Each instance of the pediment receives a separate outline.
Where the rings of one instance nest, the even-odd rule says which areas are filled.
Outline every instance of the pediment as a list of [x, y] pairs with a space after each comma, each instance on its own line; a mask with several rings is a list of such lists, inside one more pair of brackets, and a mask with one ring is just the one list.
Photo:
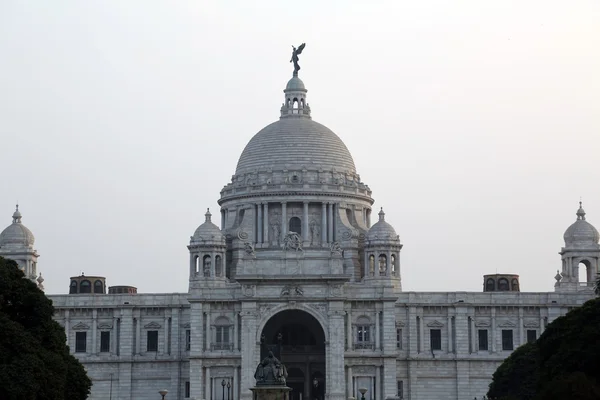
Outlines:
[[89, 330], [90, 328], [90, 326], [82, 322], [79, 322], [79, 323], [73, 326], [72, 329], [75, 330]]
[[395, 327], [404, 327], [405, 325], [406, 324], [402, 321], [396, 321], [395, 325], [397, 326]]
[[505, 321], [498, 324], [498, 327], [505, 328], [516, 328], [517, 325], [513, 322], [509, 321]]
[[477, 320], [479, 321], [475, 321], [475, 327], [490, 327], [490, 322], [485, 320]]
[[108, 323], [99, 323], [97, 327], [99, 329], [104, 330], [108, 330], [112, 329], [112, 324]]
[[190, 329], [191, 327], [190, 323], [185, 323], [187, 324], [184, 324], [183, 323], [182, 328], [186, 329]]
[[143, 328], [153, 330], [161, 328], [161, 325], [153, 321], [147, 324], [143, 326], [145, 327]]
[[539, 322], [535, 321], [525, 321], [524, 323], [524, 327], [529, 328], [538, 328], [539, 326]]
[[444, 326], [444, 324], [436, 320], [433, 321], [428, 323], [427, 326], [430, 327], [436, 328], [440, 328]]

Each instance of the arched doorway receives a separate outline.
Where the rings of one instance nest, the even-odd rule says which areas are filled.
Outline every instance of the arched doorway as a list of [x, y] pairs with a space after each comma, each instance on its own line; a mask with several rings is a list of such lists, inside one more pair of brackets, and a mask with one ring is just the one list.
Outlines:
[[261, 359], [265, 358], [270, 350], [279, 358], [286, 367], [288, 372], [287, 385], [293, 389], [290, 395], [290, 400], [324, 400], [325, 376], [325, 335], [321, 324], [309, 313], [299, 310], [285, 310], [274, 315], [265, 325], [261, 335], [264, 339], [264, 343], [261, 347]]

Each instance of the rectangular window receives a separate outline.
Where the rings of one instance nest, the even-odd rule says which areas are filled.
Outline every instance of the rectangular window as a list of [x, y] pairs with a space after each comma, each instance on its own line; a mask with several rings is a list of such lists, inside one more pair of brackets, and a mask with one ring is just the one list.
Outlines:
[[221, 344], [229, 344], [230, 340], [229, 339], [229, 327], [225, 326], [217, 326], [216, 329], [216, 343]]
[[357, 326], [357, 341], [360, 342], [370, 342], [370, 326], [366, 325], [362, 325], [364, 326]]
[[403, 399], [403, 381], [397, 381], [397, 396], [399, 399]]
[[191, 382], [187, 381], [185, 382], [184, 395], [185, 398], [189, 398], [190, 396], [190, 383]]
[[110, 352], [110, 332], [108, 331], [102, 331], [100, 334], [100, 352]]
[[488, 330], [486, 329], [481, 329], [479, 330], [478, 331], [478, 349], [481, 351], [488, 351]]
[[513, 342], [513, 330], [502, 330], [502, 350], [507, 351], [512, 351], [514, 347]]
[[434, 350], [440, 350], [442, 349], [441, 340], [441, 330], [439, 329], [431, 329], [430, 332], [430, 339], [431, 349]]
[[190, 351], [191, 347], [191, 330], [189, 329], [188, 328], [185, 332], [185, 349], [186, 351]]
[[154, 330], [150, 331], [147, 331], [147, 351], [150, 352], [157, 352], [158, 350], [158, 331]]
[[527, 330], [527, 343], [532, 343], [536, 341], [537, 339], [537, 330]]
[[80, 353], [84, 353], [86, 352], [87, 342], [87, 332], [76, 332], [75, 352]]
[[396, 345], [397, 349], [402, 349], [402, 329], [397, 329], [396, 332]]

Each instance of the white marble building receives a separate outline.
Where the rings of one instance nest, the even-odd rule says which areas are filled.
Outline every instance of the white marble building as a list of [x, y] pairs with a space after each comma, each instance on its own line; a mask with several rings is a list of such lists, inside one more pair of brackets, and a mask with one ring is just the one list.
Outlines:
[[[168, 389], [167, 399], [250, 400], [255, 367], [266, 352], [260, 337], [278, 353], [287, 367], [293, 400], [316, 398], [338, 400], [360, 396], [357, 388], [366, 387], [368, 400], [381, 400], [398, 397], [411, 400], [471, 399], [485, 395], [493, 371], [516, 347], [539, 336], [549, 322], [592, 297], [591, 283], [597, 274], [600, 251], [598, 231], [586, 221], [582, 207], [577, 212], [577, 220], [565, 231], [561, 273], [557, 275], [554, 293], [521, 293], [517, 275], [486, 275], [483, 292], [403, 292], [401, 282], [401, 239], [379, 210], [377, 222], [371, 225], [372, 207], [371, 189], [359, 178], [352, 157], [341, 139], [326, 127], [312, 120], [303, 82], [295, 75], [287, 84], [280, 119], [257, 133], [243, 151], [232, 179], [220, 192], [220, 228], [211, 221], [210, 211], [189, 241], [189, 292], [178, 294], [137, 294], [134, 288], [111, 288], [107, 295], [103, 277], [73, 277], [68, 295], [51, 295], [57, 311], [55, 318], [66, 329], [70, 350], [83, 362], [94, 383], [90, 399], [159, 399], [158, 390]], [[33, 234], [23, 227], [17, 210], [12, 224], [0, 235], [0, 255], [16, 259], [30, 277], [35, 279], [37, 254], [33, 249]], [[579, 282], [578, 268], [587, 268], [587, 282]]]

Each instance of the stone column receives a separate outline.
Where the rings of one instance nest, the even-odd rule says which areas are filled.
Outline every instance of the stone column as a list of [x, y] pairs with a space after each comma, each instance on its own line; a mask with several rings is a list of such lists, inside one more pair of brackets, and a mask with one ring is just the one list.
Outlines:
[[232, 339], [233, 343], [233, 350], [238, 350], [238, 341], [237, 339], [238, 335], [237, 333], [239, 329], [238, 322], [238, 312], [234, 312], [234, 323]]
[[309, 242], [309, 213], [308, 215], [309, 207], [309, 203], [308, 201], [304, 201], [303, 206], [303, 233], [302, 237], [305, 244], [306, 246]]
[[366, 211], [367, 227], [370, 228], [371, 226], [371, 211], [372, 210], [368, 209]]
[[514, 348], [524, 344], [524, 328], [523, 313], [523, 309], [521, 306], [518, 310], [518, 317], [519, 315], [518, 321], [519, 327], [518, 325], [519, 331], [519, 345]]
[[142, 342], [141, 333], [141, 310], [137, 309], [135, 315], [136, 313], [137, 318], [136, 323], [136, 342], [135, 344], [136, 350], [135, 354], [139, 355], [141, 352], [141, 340]]
[[328, 242], [331, 243], [334, 241], [333, 236], [333, 203], [329, 203], [328, 206]]
[[210, 253], [211, 259], [211, 275], [214, 279], [215, 278], [217, 277], [216, 272], [216, 251], [215, 253], [214, 251]]
[[496, 309], [492, 306], [491, 313], [491, 328], [490, 326], [491, 334], [491, 349], [492, 353], [496, 353], [496, 317], [495, 319]]
[[322, 211], [321, 232], [321, 238], [322, 246], [326, 248], [327, 240], [327, 211], [326, 204], [324, 201], [322, 204]]
[[380, 350], [380, 312], [376, 310], [375, 321], [375, 350], [378, 351]]
[[347, 388], [347, 397], [352, 397], [352, 392], [353, 394], [352, 387], [352, 367], [348, 365], [347, 370], [346, 386]]
[[255, 385], [254, 375], [258, 361], [259, 356], [256, 352], [257, 348], [257, 339], [256, 335], [257, 325], [257, 314], [256, 303], [252, 302], [244, 302], [242, 305], [242, 328], [241, 326], [242, 338], [241, 349], [243, 350], [241, 358], [241, 388], [240, 399], [245, 400], [252, 400], [252, 394], [249, 389]]
[[389, 277], [391, 276], [392, 262], [392, 252], [390, 251], [388, 251], [386, 256], [387, 258], [387, 263], [386, 276]]
[[212, 399], [211, 382], [211, 373], [210, 368], [208, 365], [205, 370], [206, 374], [205, 375], [205, 380], [204, 399], [208, 400]]
[[221, 215], [221, 230], [224, 230], [226, 225], [226, 214], [225, 210], [221, 209], [220, 211]]
[[264, 205], [263, 229], [263, 243], [267, 244], [268, 246], [269, 242], [269, 217], [268, 206], [268, 202], [265, 202]]
[[397, 382], [396, 359], [388, 357], [384, 359], [383, 372], [383, 389], [381, 396], [382, 399], [388, 399], [396, 398], [397, 392]]
[[447, 331], [448, 341], [447, 352], [450, 353], [452, 352], [452, 343], [453, 345], [452, 338], [452, 318], [450, 315], [449, 310], [448, 308], [447, 325]]
[[352, 324], [352, 317], [351, 312], [347, 312], [347, 333], [348, 331], [347, 338], [347, 348], [351, 351], [353, 347], [352, 344], [353, 337]]
[[[409, 357], [415, 357], [418, 352], [417, 341], [418, 329], [417, 320], [417, 314], [416, 307], [409, 307], [408, 310], [407, 324], [405, 324], [405, 330], [406, 328], [408, 333], [407, 338], [407, 344], [406, 342]], [[408, 363], [409, 368], [411, 363]]]
[[281, 224], [281, 242], [282, 240], [282, 243], [284, 238], [287, 233], [287, 205], [286, 201], [281, 203], [282, 210], [282, 214], [281, 219], [282, 217]]
[[168, 341], [169, 343], [169, 319], [166, 315], [164, 318], [164, 332], [163, 349], [162, 353], [165, 354], [169, 354]]
[[92, 341], [91, 350], [92, 348], [91, 354], [95, 355], [98, 353], [97, 344], [97, 309], [93, 309], [92, 312]]
[[206, 345], [205, 351], [210, 351], [212, 338], [210, 330], [211, 322], [210, 308], [210, 304], [204, 304], [204, 312], [206, 315], [206, 320], [204, 328], [204, 342]]
[[421, 352], [425, 352], [426, 351], [424, 329], [423, 309], [419, 307], [419, 312], [418, 310], [420, 322], [419, 328], [419, 332], [421, 347]]
[[256, 241], [258, 244], [262, 244], [263, 240], [262, 229], [263, 224], [262, 205], [259, 203], [256, 204], [257, 214], [257, 220], [256, 227], [257, 237]]
[[471, 318], [471, 339], [470, 337], [471, 346], [472, 346], [470, 350], [471, 352], [476, 353], [477, 351], [476, 342], [477, 334], [476, 336], [475, 323], [475, 319], [473, 318]]
[[343, 301], [330, 302], [328, 317], [328, 321], [329, 325], [328, 329], [329, 343], [326, 353], [326, 393], [329, 395], [328, 400], [345, 400], [344, 373], [344, 320]]
[[[65, 312], [64, 326], [66, 335], [66, 345], [68, 346], [70, 345], [69, 341], [70, 333], [70, 323], [69, 316], [69, 312], [68, 308]], [[70, 347], [72, 352], [73, 347]]]

